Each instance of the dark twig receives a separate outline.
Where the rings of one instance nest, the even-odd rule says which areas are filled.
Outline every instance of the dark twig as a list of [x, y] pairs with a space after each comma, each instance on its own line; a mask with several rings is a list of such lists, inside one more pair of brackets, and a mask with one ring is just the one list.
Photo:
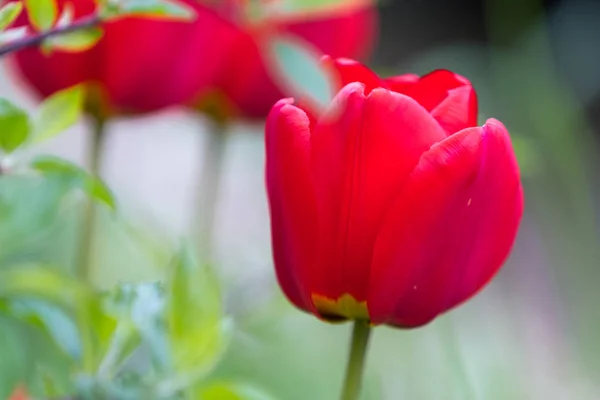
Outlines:
[[97, 15], [92, 15], [80, 19], [67, 26], [56, 27], [44, 32], [39, 32], [33, 35], [30, 35], [23, 38], [12, 41], [4, 45], [0, 46], [0, 58], [7, 54], [32, 46], [39, 45], [45, 40], [51, 37], [76, 31], [91, 28], [101, 23], [101, 18]]

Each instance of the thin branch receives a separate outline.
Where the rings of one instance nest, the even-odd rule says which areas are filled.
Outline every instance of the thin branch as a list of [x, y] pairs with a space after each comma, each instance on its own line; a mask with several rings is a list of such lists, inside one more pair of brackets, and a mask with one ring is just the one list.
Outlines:
[[101, 23], [101, 18], [97, 15], [92, 15], [80, 19], [67, 26], [57, 27], [47, 31], [37, 33], [18, 40], [13, 41], [1, 46], [0, 47], [0, 58], [7, 54], [29, 47], [39, 45], [45, 40], [51, 37], [76, 31], [91, 28]]

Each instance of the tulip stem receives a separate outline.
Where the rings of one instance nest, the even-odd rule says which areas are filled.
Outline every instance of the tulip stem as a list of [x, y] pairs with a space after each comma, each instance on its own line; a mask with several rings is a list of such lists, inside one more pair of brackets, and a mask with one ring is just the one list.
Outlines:
[[371, 328], [368, 321], [358, 320], [354, 322], [350, 347], [350, 352], [347, 365], [345, 378], [341, 398], [341, 400], [355, 400], [359, 399], [364, 368]]
[[219, 121], [214, 121], [214, 126], [208, 133], [204, 147], [203, 156], [201, 161], [202, 167], [200, 180], [196, 202], [196, 216], [194, 220], [196, 226], [192, 229], [197, 239], [196, 250], [202, 263], [208, 263], [212, 261], [214, 225], [217, 210], [221, 179], [227, 141], [227, 125]]
[[[78, 251], [76, 262], [76, 267], [79, 278], [84, 281], [89, 281], [91, 273], [94, 241], [94, 235], [96, 223], [96, 209], [94, 199], [88, 198], [85, 202], [82, 220], [80, 241]], [[88, 153], [88, 160], [90, 173], [94, 176], [99, 176], [101, 157], [104, 143], [105, 129], [105, 121], [101, 118], [93, 118], [93, 128]]]

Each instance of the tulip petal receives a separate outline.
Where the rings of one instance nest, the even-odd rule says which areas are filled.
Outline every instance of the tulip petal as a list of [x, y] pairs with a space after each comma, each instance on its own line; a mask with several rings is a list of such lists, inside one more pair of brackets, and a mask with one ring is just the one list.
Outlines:
[[269, 115], [266, 127], [266, 180], [270, 206], [273, 252], [277, 277], [283, 290], [292, 303], [303, 310], [314, 311], [306, 286], [308, 281], [305, 276], [314, 259], [316, 217], [312, 181], [310, 173], [310, 142], [309, 119], [303, 111], [292, 105], [292, 99], [283, 99], [276, 104]]
[[334, 104], [319, 121], [313, 130], [311, 151], [316, 197], [319, 219], [317, 261], [313, 266], [312, 279], [313, 294], [335, 300], [348, 293], [358, 302], [365, 301], [367, 294], [369, 271], [373, 245], [381, 222], [424, 151], [428, 150], [434, 143], [446, 137], [445, 133], [426, 110], [409, 97], [379, 88], [375, 89], [365, 98], [362, 84], [354, 83], [346, 86], [334, 100]]
[[477, 123], [477, 99], [476, 94], [471, 86], [464, 86], [449, 90], [447, 99], [445, 99], [431, 111], [431, 114], [448, 134], [453, 134], [469, 127], [474, 127]]
[[387, 79], [386, 82], [392, 90], [412, 97], [430, 112], [449, 135], [466, 128], [477, 126], [477, 99], [476, 94], [470, 83], [466, 78], [447, 70], [436, 70], [418, 79], [410, 75]]
[[419, 76], [415, 74], [405, 74], [397, 76], [386, 78], [384, 81], [388, 88], [396, 92], [405, 94], [408, 91], [420, 80]]
[[338, 87], [341, 88], [350, 83], [357, 82], [363, 83], [365, 86], [365, 95], [369, 94], [374, 89], [378, 87], [386, 87], [384, 82], [372, 71], [368, 67], [356, 61], [345, 58], [333, 58], [329, 56], [323, 56], [322, 61], [323, 65], [333, 71], [337, 77], [338, 81]]
[[[171, 21], [155, 21], [149, 22], [141, 18], [130, 17], [115, 21], [107, 24], [103, 40], [97, 45], [103, 62], [101, 73], [102, 82], [111, 96], [111, 102], [126, 112], [147, 111], [163, 107], [163, 97], [170, 97], [171, 93], [156, 93], [157, 89], [162, 89], [158, 76], [174, 78], [172, 71], [176, 63], [169, 63], [159, 62], [163, 54], [178, 54], [184, 50], [184, 42], [177, 39], [188, 31], [180, 29], [183, 24]], [[180, 86], [171, 81], [170, 91], [178, 90]], [[183, 98], [175, 100], [181, 101], [190, 99]]]
[[[468, 204], [465, 198], [466, 189], [475, 178], [479, 162], [479, 146], [481, 139], [481, 128], [473, 128], [461, 132], [448, 138], [425, 153], [387, 216], [379, 232], [375, 246], [371, 270], [371, 284], [368, 301], [370, 314], [374, 323], [390, 323], [403, 326], [412, 326], [427, 322], [438, 314], [432, 310], [428, 301], [446, 286], [447, 282], [439, 279], [454, 272], [449, 268], [434, 263], [450, 238], [446, 236], [446, 231], [452, 222], [458, 201]], [[404, 314], [396, 309], [403, 306]]]
[[471, 207], [483, 215], [478, 220], [474, 211], [472, 215], [473, 225], [473, 239], [468, 262], [463, 265], [460, 279], [446, 305], [446, 309], [452, 308], [474, 295], [492, 279], [500, 265], [504, 262], [513, 245], [524, 208], [523, 190], [520, 181], [519, 170], [508, 132], [502, 123], [494, 119], [489, 119], [484, 126], [484, 140], [483, 159], [477, 182], [473, 190], [479, 200], [476, 204], [474, 196]]
[[288, 32], [303, 38], [307, 41], [316, 45], [324, 54], [328, 54], [335, 58], [340, 57], [349, 57], [362, 59], [371, 52], [377, 35], [378, 11], [372, 4], [366, 2], [361, 6], [341, 3], [339, 9], [333, 9], [320, 15], [296, 13], [278, 21], [278, 25], [282, 31]]
[[[225, 64], [221, 71], [218, 86], [236, 106], [238, 113], [251, 118], [261, 118], [280, 99], [285, 95], [272, 79], [265, 65], [259, 44], [264, 39], [249, 33], [240, 31], [239, 36], [232, 46]], [[238, 73], [241, 69], [245, 73]]]
[[[216, 10], [187, 0], [203, 24], [184, 23], [180, 21], [162, 20], [149, 20], [145, 18], [130, 17], [106, 23], [104, 39], [99, 43], [98, 48], [102, 55], [102, 70], [101, 81], [105, 84], [113, 102], [125, 111], [152, 111], [165, 107], [191, 101], [200, 92], [215, 85], [221, 68], [229, 49], [240, 34], [239, 29], [225, 19]], [[194, 51], [189, 51], [190, 43], [194, 43]], [[168, 53], [170, 62], [165, 62], [164, 58]]]
[[312, 294], [334, 300], [346, 293], [343, 284], [343, 268], [342, 264], [344, 245], [345, 229], [343, 217], [348, 211], [349, 202], [345, 197], [351, 194], [347, 192], [346, 175], [355, 168], [347, 163], [349, 144], [354, 138], [359, 137], [362, 120], [362, 111], [365, 98], [363, 85], [359, 83], [351, 83], [340, 91], [312, 130], [311, 143], [311, 164], [315, 185], [315, 195], [318, 219], [316, 263], [312, 266], [310, 277]]
[[511, 249], [522, 211], [522, 199], [518, 170], [506, 131], [497, 121], [491, 121], [482, 128], [469, 128], [449, 137], [424, 155], [382, 227], [376, 242], [371, 273], [371, 285], [368, 302], [370, 315], [374, 323], [386, 323], [403, 327], [415, 327], [428, 323], [436, 316], [476, 293], [498, 270]]

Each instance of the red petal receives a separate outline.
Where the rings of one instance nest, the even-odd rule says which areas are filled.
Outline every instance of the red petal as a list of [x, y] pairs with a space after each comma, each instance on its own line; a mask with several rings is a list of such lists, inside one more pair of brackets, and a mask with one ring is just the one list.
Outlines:
[[437, 106], [447, 97], [450, 90], [463, 86], [470, 86], [469, 81], [459, 75], [447, 70], [437, 70], [423, 76], [411, 87], [407, 88], [406, 94], [414, 98], [429, 111], [433, 110]]
[[489, 282], [506, 259], [513, 245], [524, 208], [523, 190], [520, 181], [519, 170], [508, 132], [502, 123], [494, 119], [489, 119], [483, 127], [483, 156], [477, 181], [472, 189], [473, 194], [471, 206], [472, 240], [468, 260], [463, 264], [461, 277], [446, 305], [446, 309], [450, 309], [474, 295]]
[[[229, 57], [221, 72], [218, 86], [234, 104], [241, 115], [252, 118], [262, 118], [275, 103], [285, 95], [272, 80], [263, 60], [257, 38], [252, 34], [240, 31], [239, 37], [230, 51]], [[238, 73], [241, 69], [245, 73]]]
[[478, 107], [476, 94], [474, 90], [471, 86], [462, 86], [449, 91], [447, 97], [431, 111], [431, 114], [448, 134], [453, 134], [469, 127], [477, 126], [477, 111]]
[[266, 128], [266, 181], [270, 207], [273, 250], [276, 272], [280, 285], [290, 301], [298, 307], [312, 312], [312, 302], [308, 297], [306, 273], [314, 261], [316, 231], [316, 210], [314, 200], [314, 191], [310, 174], [310, 142], [309, 119], [303, 111], [292, 105], [292, 99], [283, 99], [275, 105], [268, 117]]
[[389, 89], [399, 93], [405, 93], [409, 90], [419, 81], [420, 77], [415, 74], [406, 74], [387, 78], [384, 80]]
[[424, 154], [417, 167], [381, 227], [375, 247], [371, 273], [371, 284], [368, 302], [371, 317], [374, 323], [387, 323], [408, 327], [424, 324], [441, 312], [439, 298], [445, 294], [448, 278], [455, 272], [452, 265], [440, 264], [440, 258], [452, 238], [448, 236], [458, 202], [466, 204], [465, 192], [475, 177], [479, 163], [479, 146], [481, 138], [481, 128], [472, 128], [450, 137]]
[[470, 83], [466, 78], [447, 70], [436, 70], [418, 79], [413, 75], [408, 75], [391, 78], [385, 81], [392, 90], [402, 93], [414, 98], [436, 118], [449, 135], [469, 127], [477, 126], [477, 101], [476, 94]]
[[359, 136], [362, 119], [362, 109], [365, 98], [363, 84], [353, 83], [344, 87], [338, 94], [312, 130], [311, 145], [311, 161], [314, 180], [318, 218], [317, 259], [311, 271], [311, 285], [313, 293], [333, 299], [336, 299], [346, 292], [343, 277], [344, 272], [342, 263], [345, 229], [341, 224], [348, 223], [342, 219], [347, 212], [348, 201], [344, 202], [347, 188], [346, 177], [353, 168], [347, 164], [348, 142]]
[[365, 86], [365, 94], [369, 94], [374, 88], [381, 87], [386, 87], [385, 83], [372, 71], [364, 65], [356, 61], [345, 58], [333, 58], [329, 56], [323, 56], [322, 61], [326, 68], [329, 68], [334, 71], [338, 79], [338, 86], [340, 89], [350, 83], [357, 82], [363, 83]]
[[319, 16], [313, 15], [302, 15], [296, 14], [295, 18], [280, 21], [283, 30], [299, 36], [316, 45], [324, 54], [328, 54], [334, 57], [348, 57], [362, 59], [370, 53], [373, 47], [377, 34], [378, 10], [367, 1], [364, 6], [342, 5], [337, 9], [330, 11]]
[[315, 281], [313, 287], [317, 294], [336, 299], [346, 293], [351, 294], [358, 302], [366, 300], [373, 245], [383, 218], [424, 151], [437, 141], [445, 138], [445, 134], [433, 118], [411, 98], [380, 88], [373, 90], [365, 99], [362, 84], [354, 83], [346, 86], [336, 98], [335, 104], [318, 123], [313, 131], [311, 152], [319, 219], [317, 259], [312, 276]]
[[522, 211], [521, 187], [516, 162], [505, 130], [500, 131], [496, 122], [491, 122], [483, 128], [470, 128], [453, 135], [425, 154], [387, 218], [379, 234], [374, 255], [368, 304], [371, 317], [375, 323], [388, 323], [404, 327], [421, 326], [475, 293], [496, 273], [507, 256], [514, 239]]
[[215, 85], [219, 73], [230, 48], [239, 35], [239, 29], [222, 17], [215, 9], [191, 0], [185, 0], [186, 5], [193, 7], [198, 19], [197, 23], [139, 18], [125, 18], [106, 24], [104, 38], [98, 45], [102, 55], [102, 73], [100, 79], [107, 88], [114, 102], [121, 108], [137, 111], [152, 111], [168, 106], [192, 101], [197, 94]]

